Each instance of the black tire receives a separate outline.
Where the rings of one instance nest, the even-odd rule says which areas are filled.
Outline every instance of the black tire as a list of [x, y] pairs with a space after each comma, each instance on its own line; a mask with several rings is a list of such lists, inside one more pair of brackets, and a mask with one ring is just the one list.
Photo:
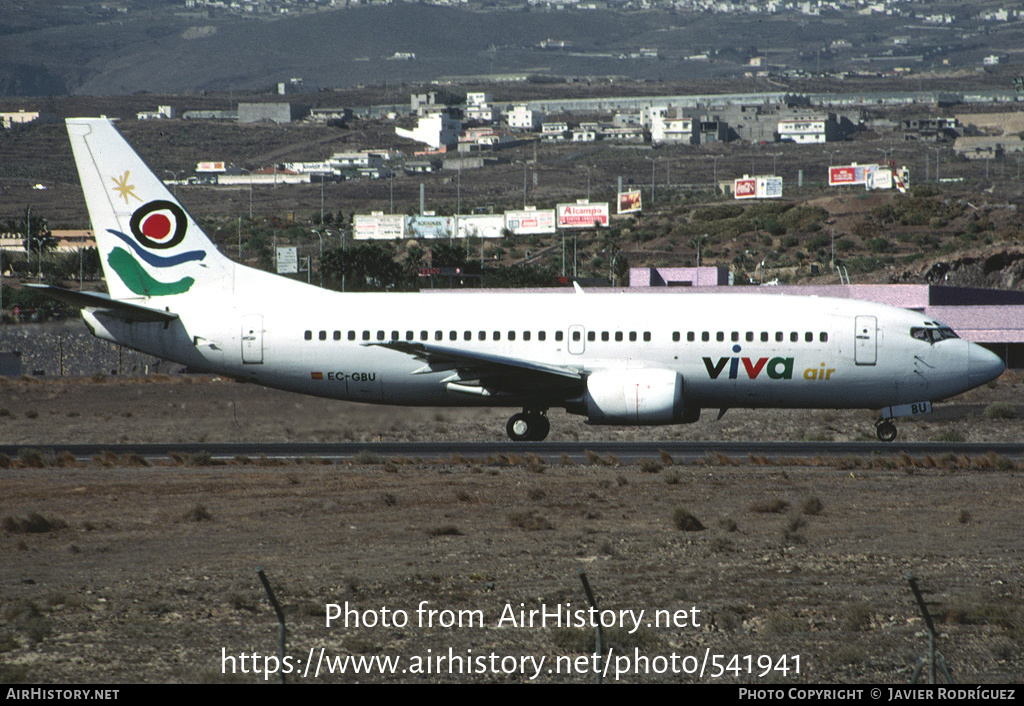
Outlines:
[[509, 437], [513, 441], [529, 441], [534, 430], [535, 425], [531, 417], [524, 413], [518, 413], [511, 416], [506, 425], [506, 431]]
[[892, 442], [897, 438], [898, 432], [897, 427], [890, 421], [882, 421], [876, 424], [876, 435], [879, 440], [885, 442]]
[[535, 412], [523, 412], [512, 415], [506, 426], [506, 431], [510, 439], [514, 441], [541, 441], [546, 438], [550, 430], [550, 423], [545, 415]]

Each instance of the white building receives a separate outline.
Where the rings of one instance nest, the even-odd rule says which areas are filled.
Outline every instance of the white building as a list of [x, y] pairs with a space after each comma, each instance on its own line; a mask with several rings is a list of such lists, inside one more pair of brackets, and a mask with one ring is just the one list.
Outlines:
[[466, 120], [488, 123], [495, 122], [499, 117], [499, 112], [496, 107], [492, 104], [493, 99], [491, 94], [480, 92], [467, 93], [466, 100], [466, 105], [464, 113]]
[[396, 126], [396, 134], [401, 137], [424, 143], [434, 149], [439, 149], [443, 146], [450, 146], [457, 145], [461, 126], [460, 122], [446, 114], [436, 113], [420, 117], [416, 128], [408, 130]]
[[523, 130], [536, 131], [540, 130], [544, 122], [545, 115], [540, 111], [531, 110], [527, 105], [517, 105], [505, 114], [505, 120], [510, 128]]
[[791, 141], [798, 144], [806, 144], [825, 143], [827, 139], [827, 119], [823, 118], [809, 117], [807, 118], [796, 118], [780, 120], [777, 126], [778, 140], [783, 141]]
[[676, 112], [662, 111], [652, 112], [650, 129], [652, 144], [671, 143], [693, 144], [695, 135], [693, 118], [683, 116]]
[[137, 120], [160, 119], [173, 119], [175, 115], [173, 107], [168, 105], [162, 105], [155, 111], [142, 111], [137, 113]]

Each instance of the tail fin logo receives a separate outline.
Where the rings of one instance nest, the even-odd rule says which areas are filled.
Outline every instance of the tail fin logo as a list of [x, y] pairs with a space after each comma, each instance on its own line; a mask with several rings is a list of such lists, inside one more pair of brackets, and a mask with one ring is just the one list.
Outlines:
[[[182, 208], [175, 203], [164, 200], [154, 200], [145, 204], [133, 212], [129, 222], [131, 235], [112, 229], [107, 230], [132, 250], [136, 256], [150, 266], [162, 270], [190, 262], [203, 260], [207, 253], [201, 250], [182, 252], [171, 255], [160, 255], [154, 252], [174, 248], [184, 240], [188, 225], [188, 219]], [[141, 267], [131, 253], [120, 247], [115, 247], [108, 256], [107, 261], [116, 274], [133, 293], [146, 296], [158, 296], [180, 294], [188, 291], [196, 281], [187, 275], [174, 282], [163, 282], [154, 278]]]
[[154, 200], [137, 209], [133, 214], [130, 220], [130, 226], [132, 233], [139, 242], [146, 247], [156, 249], [165, 249], [173, 247], [181, 242], [184, 238], [188, 221], [184, 212], [176, 203], [162, 200]]

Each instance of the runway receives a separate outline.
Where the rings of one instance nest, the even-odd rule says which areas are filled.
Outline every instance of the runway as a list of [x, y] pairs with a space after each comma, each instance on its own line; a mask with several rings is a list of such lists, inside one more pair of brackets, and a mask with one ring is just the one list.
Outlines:
[[1007, 457], [1024, 455], [1024, 443], [904, 442], [745, 442], [726, 441], [614, 442], [367, 442], [313, 443], [191, 443], [0, 445], [0, 453], [14, 460], [32, 450], [57, 457], [69, 453], [81, 462], [108, 452], [117, 456], [134, 455], [150, 460], [179, 456], [218, 460], [230, 460], [267, 458], [373, 462], [374, 458], [435, 459], [461, 458], [480, 460], [536, 456], [550, 463], [586, 463], [595, 461], [595, 455], [607, 461], [630, 463], [643, 459], [659, 458], [666, 452], [675, 463], [693, 462], [711, 455], [722, 455], [736, 461], [762, 457], [778, 462], [791, 458], [807, 459], [819, 456], [863, 458], [906, 454], [913, 458], [951, 454], [972, 456], [993, 455]]

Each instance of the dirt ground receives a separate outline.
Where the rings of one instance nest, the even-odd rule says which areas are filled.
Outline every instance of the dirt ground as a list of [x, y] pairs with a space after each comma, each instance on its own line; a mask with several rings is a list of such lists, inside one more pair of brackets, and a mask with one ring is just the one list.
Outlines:
[[[544, 463], [535, 457], [404, 459], [365, 454], [347, 464], [240, 459], [218, 465], [201, 456], [148, 463], [130, 456], [81, 462], [27, 453], [0, 465], [0, 681], [38, 683], [261, 682], [276, 662], [293, 682], [593, 682], [591, 618], [606, 622], [602, 642], [608, 682], [905, 683], [927, 648], [926, 631], [905, 575], [914, 574], [928, 595], [939, 631], [938, 645], [957, 682], [1017, 682], [1024, 674], [1024, 593], [1021, 588], [1023, 459], [956, 455], [849, 457], [802, 462], [716, 456], [685, 464], [664, 455], [631, 465], [595, 455], [583, 464]], [[0, 383], [0, 426], [3, 442], [345, 440], [500, 440], [507, 411], [367, 408], [282, 393], [211, 378], [13, 380]], [[552, 439], [860, 439], [873, 432], [865, 412], [730, 412], [718, 422], [713, 412], [694, 426], [638, 430], [587, 427], [577, 418], [554, 414]], [[931, 421], [901, 424], [902, 439], [1018, 440], [1020, 375], [1012, 372], [991, 385], [943, 406]], [[277, 621], [256, 572], [262, 566], [287, 616], [287, 661], [277, 663]], [[587, 614], [580, 570], [592, 586], [601, 613]]]

